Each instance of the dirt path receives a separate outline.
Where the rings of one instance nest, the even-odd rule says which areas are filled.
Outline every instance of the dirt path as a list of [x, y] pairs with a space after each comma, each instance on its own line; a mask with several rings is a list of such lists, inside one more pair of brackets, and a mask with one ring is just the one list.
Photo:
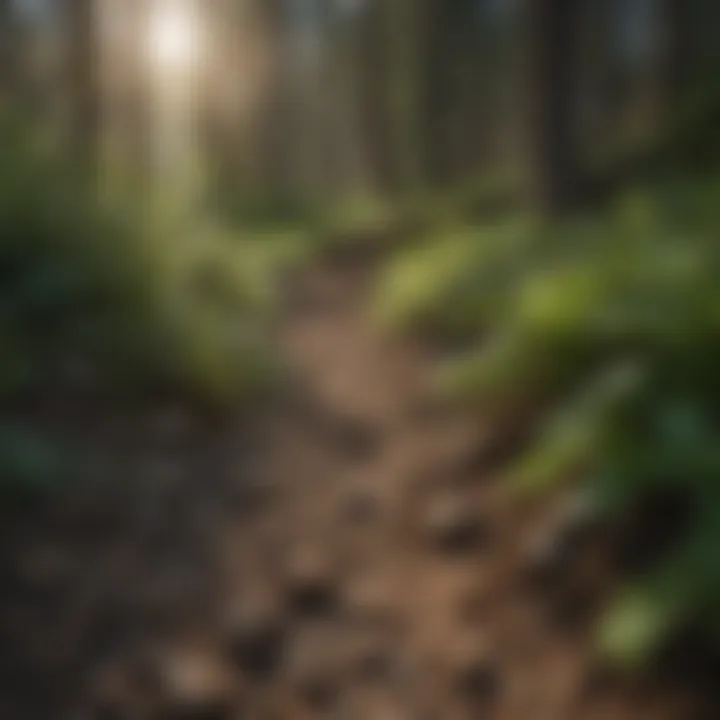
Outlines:
[[593, 664], [587, 630], [606, 581], [599, 569], [574, 587], [555, 576], [552, 556], [541, 552], [570, 514], [561, 505], [531, 511], [514, 507], [505, 493], [486, 433], [477, 420], [439, 406], [428, 398], [426, 377], [433, 364], [430, 353], [375, 335], [361, 312], [373, 268], [364, 263], [324, 264], [302, 278], [291, 294], [278, 336], [294, 380], [260, 416], [221, 429], [201, 426], [177, 407], [101, 429], [79, 420], [77, 433], [98, 449], [97, 460], [105, 466], [95, 495], [84, 492], [50, 511], [5, 524], [2, 609], [4, 650], [0, 675], [0, 717], [15, 720], [210, 720], [399, 719], [578, 720], [690, 720], [701, 717], [677, 687], [616, 681]]

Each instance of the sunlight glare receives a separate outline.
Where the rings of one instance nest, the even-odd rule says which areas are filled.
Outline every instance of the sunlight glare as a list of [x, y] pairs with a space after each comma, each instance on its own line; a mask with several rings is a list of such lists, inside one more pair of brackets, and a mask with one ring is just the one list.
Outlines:
[[156, 2], [150, 25], [150, 43], [153, 60], [159, 69], [164, 73], [181, 74], [188, 72], [197, 60], [197, 20], [193, 11], [187, 1], [179, 0], [161, 0]]

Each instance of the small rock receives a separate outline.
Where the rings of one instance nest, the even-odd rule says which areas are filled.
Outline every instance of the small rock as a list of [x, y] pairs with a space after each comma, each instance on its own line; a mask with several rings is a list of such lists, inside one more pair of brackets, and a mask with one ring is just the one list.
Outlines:
[[486, 543], [489, 533], [486, 519], [461, 497], [453, 495], [448, 497], [431, 500], [421, 520], [423, 532], [432, 545], [441, 552], [454, 555], [471, 553], [479, 549]]
[[344, 603], [352, 614], [359, 619], [371, 621], [387, 621], [392, 619], [395, 609], [392, 602], [390, 585], [387, 579], [370, 576], [358, 578], [347, 586], [344, 595]]
[[368, 644], [359, 649], [356, 660], [358, 674], [362, 680], [372, 682], [391, 682], [402, 676], [400, 664], [389, 649], [379, 644]]
[[533, 588], [543, 591], [547, 590], [560, 581], [569, 565], [569, 554], [572, 548], [560, 541], [560, 539], [546, 533], [542, 533], [530, 538], [522, 552], [522, 558], [523, 574]]
[[453, 672], [456, 689], [462, 698], [474, 706], [488, 707], [495, 703], [500, 689], [500, 680], [498, 667], [486, 642], [481, 638], [467, 638], [457, 650], [454, 660]]
[[232, 716], [239, 698], [239, 688], [233, 674], [217, 655], [202, 650], [176, 651], [168, 653], [161, 661], [159, 668], [162, 697], [161, 720], [226, 720]]
[[319, 401], [315, 398], [300, 398], [298, 402], [304, 416], [303, 420], [322, 441], [330, 446], [333, 451], [338, 451], [348, 459], [356, 461], [366, 460], [378, 454], [382, 438], [382, 431], [367, 419], [350, 415], [341, 410], [329, 406], [328, 401]]
[[253, 593], [244, 598], [228, 612], [225, 622], [225, 632], [229, 642], [231, 656], [237, 664], [250, 676], [265, 680], [274, 675], [281, 663], [286, 635], [286, 626], [281, 605], [274, 596], [264, 593]]
[[316, 616], [329, 614], [336, 610], [338, 603], [337, 580], [333, 564], [326, 554], [314, 548], [304, 548], [297, 551], [290, 559], [287, 569], [287, 593], [293, 609], [300, 614]]
[[364, 460], [377, 454], [380, 444], [381, 433], [368, 422], [352, 418], [334, 418], [330, 421], [332, 429], [331, 436], [349, 457], [358, 460]]

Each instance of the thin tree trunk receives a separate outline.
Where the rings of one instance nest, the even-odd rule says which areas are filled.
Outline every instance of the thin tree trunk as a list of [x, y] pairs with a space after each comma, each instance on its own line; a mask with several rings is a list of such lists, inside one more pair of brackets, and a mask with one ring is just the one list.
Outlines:
[[386, 40], [390, 53], [386, 92], [388, 97], [390, 130], [394, 154], [395, 173], [397, 180], [397, 188], [404, 193], [417, 191], [424, 184], [424, 175], [422, 167], [422, 141], [419, 122], [420, 110], [421, 71], [420, 62], [423, 39], [427, 30], [426, 17], [422, 2], [415, 0], [396, 0], [386, 3]]
[[692, 5], [690, 0], [661, 0], [661, 14], [660, 27], [661, 37], [658, 73], [658, 80], [660, 100], [660, 109], [666, 120], [672, 122], [673, 118], [683, 111], [683, 103], [690, 73], [692, 50]]
[[5, 104], [10, 102], [14, 94], [15, 73], [14, 25], [15, 21], [13, 3], [9, 0], [0, 0], [0, 110]]
[[427, 11], [426, 0], [398, 0], [392, 3], [385, 0], [371, 0], [365, 8], [360, 19], [361, 46], [359, 57], [362, 73], [361, 102], [361, 114], [376, 184], [380, 189], [393, 194], [411, 193], [421, 187], [426, 181], [424, 155], [423, 98], [425, 66], [422, 62], [427, 27]]
[[617, 25], [617, 0], [589, 0], [586, 4], [581, 38], [583, 45], [583, 90], [580, 97], [579, 122], [583, 156], [590, 155], [592, 161], [597, 161], [597, 156], [605, 154], [612, 139], [615, 125], [617, 104], [614, 100], [614, 81], [616, 73], [616, 57], [614, 43], [614, 38]]
[[151, 70], [148, 50], [149, 42], [150, 0], [120, 0], [127, 4], [129, 30], [128, 34], [130, 45], [125, 49], [128, 66], [128, 78], [127, 87], [128, 93], [126, 111], [130, 166], [130, 177], [139, 184], [135, 186], [142, 198], [147, 195], [152, 179], [154, 161], [152, 140], [153, 134], [153, 116], [151, 84]]
[[375, 185], [383, 191], [391, 190], [395, 184], [391, 134], [388, 121], [386, 84], [385, 80], [388, 67], [388, 50], [385, 40], [385, 26], [383, 0], [369, 0], [368, 6], [359, 20], [361, 80], [361, 119], [369, 155], [369, 162]]
[[68, 54], [69, 78], [71, 86], [71, 122], [72, 144], [77, 161], [87, 170], [93, 170], [98, 158], [100, 128], [101, 102], [99, 68], [97, 6], [95, 0], [72, 0], [69, 4]]
[[442, 0], [428, 0], [426, 4], [429, 31], [425, 39], [424, 76], [423, 139], [425, 159], [425, 171], [432, 184], [438, 184], [448, 180], [448, 131], [448, 119], [452, 111], [452, 90], [448, 76], [449, 60], [453, 53], [455, 40], [452, 35], [447, 4]]
[[290, 79], [290, 51], [288, 31], [289, 9], [286, 0], [261, 0], [257, 5], [259, 27], [264, 36], [271, 67], [268, 78], [268, 90], [262, 115], [262, 123], [256, 126], [259, 136], [257, 140], [259, 150], [258, 159], [262, 193], [268, 199], [285, 201], [290, 191], [289, 167], [291, 152], [289, 133], [292, 111], [291, 95], [289, 85]]

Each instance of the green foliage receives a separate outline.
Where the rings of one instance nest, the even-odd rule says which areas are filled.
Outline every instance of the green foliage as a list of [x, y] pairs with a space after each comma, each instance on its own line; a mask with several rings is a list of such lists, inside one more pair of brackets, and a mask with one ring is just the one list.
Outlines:
[[247, 237], [177, 218], [114, 206], [102, 200], [59, 158], [37, 144], [29, 133], [5, 128], [0, 175], [0, 334], [3, 352], [0, 392], [6, 397], [45, 386], [50, 378], [61, 378], [69, 364], [93, 368], [93, 381], [117, 389], [168, 387], [215, 402], [228, 402], [256, 388], [270, 373], [266, 339], [261, 330], [274, 302], [272, 275], [289, 256], [289, 239], [283, 236]]
[[526, 244], [530, 236], [526, 222], [516, 221], [488, 229], [470, 227], [445, 230], [428, 242], [400, 253], [389, 263], [380, 277], [372, 314], [378, 324], [386, 328], [399, 328], [405, 326], [420, 326], [437, 322], [466, 332], [478, 328], [479, 322], [489, 321], [504, 310], [508, 275], [516, 272], [515, 263], [527, 248]]
[[720, 245], [716, 239], [720, 218], [720, 185], [716, 179], [691, 182], [669, 182], [650, 191], [629, 193], [614, 210], [602, 217], [573, 221], [549, 231], [526, 224], [479, 230], [412, 251], [391, 263], [380, 287], [376, 305], [396, 324], [412, 324], [429, 317], [452, 328], [462, 327], [468, 338], [476, 340], [475, 349], [445, 363], [437, 372], [440, 388], [488, 410], [525, 403], [545, 409], [535, 429], [535, 439], [507, 471], [519, 489], [538, 491], [569, 480], [588, 483], [599, 506], [609, 513], [624, 513], [660, 489], [681, 493], [697, 510], [688, 530], [648, 574], [624, 588], [600, 629], [600, 647], [619, 661], [633, 663], [645, 658], [685, 621], [701, 619], [715, 627], [720, 599], [720, 574], [716, 557], [720, 542], [720, 383], [716, 369], [720, 366]]

